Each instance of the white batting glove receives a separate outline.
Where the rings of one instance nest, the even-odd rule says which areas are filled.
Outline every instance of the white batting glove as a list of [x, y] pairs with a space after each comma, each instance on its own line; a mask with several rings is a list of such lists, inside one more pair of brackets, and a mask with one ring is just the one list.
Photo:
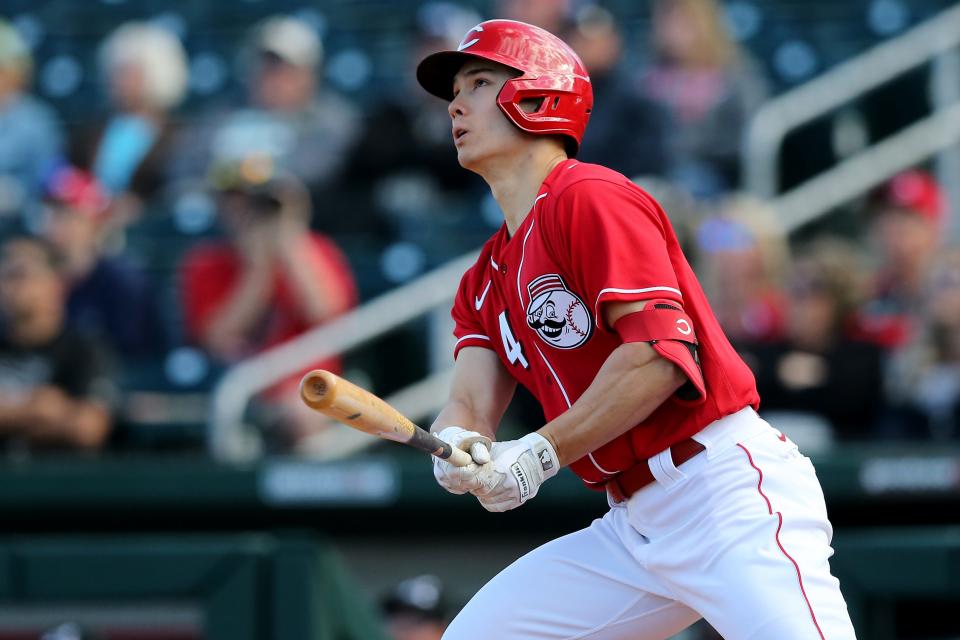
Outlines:
[[478, 475], [480, 464], [487, 464], [490, 460], [491, 439], [477, 432], [467, 430], [457, 426], [448, 426], [435, 435], [452, 446], [470, 452], [474, 462], [464, 467], [458, 467], [447, 461], [434, 456], [433, 461], [434, 476], [439, 484], [450, 493], [463, 494], [483, 487]]
[[491, 464], [482, 466], [478, 478], [483, 486], [472, 491], [487, 511], [500, 512], [516, 508], [536, 495], [542, 483], [559, 472], [559, 459], [551, 443], [535, 431], [517, 440], [493, 443]]

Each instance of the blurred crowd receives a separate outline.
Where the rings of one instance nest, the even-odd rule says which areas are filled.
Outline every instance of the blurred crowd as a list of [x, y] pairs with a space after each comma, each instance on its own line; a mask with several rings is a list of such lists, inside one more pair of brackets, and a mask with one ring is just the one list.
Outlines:
[[[815, 445], [850, 439], [955, 439], [960, 411], [960, 250], [944, 241], [949, 203], [924, 166], [905, 172], [851, 205], [845, 215], [857, 224], [788, 235], [770, 206], [741, 193], [740, 152], [745, 126], [771, 92], [762, 67], [731, 35], [720, 4], [712, 0], [650, 0], [649, 34], [631, 33], [602, 6], [568, 0], [498, 0], [486, 16], [447, 5], [442, 19], [418, 19], [403, 78], [369, 104], [355, 102], [325, 83], [325, 51], [316, 23], [283, 14], [249, 25], [238, 61], [246, 93], [185, 108], [192, 66], [177, 33], [153, 22], [124, 22], [103, 37], [96, 55], [104, 83], [97, 119], [74, 122], [34, 91], [34, 61], [28, 41], [11, 23], [0, 20], [0, 441], [13, 456], [49, 449], [97, 450], [159, 441], [132, 427], [175, 421], [188, 403], [146, 391], [207, 391], [223, 368], [329, 321], [372, 296], [481, 243], [499, 224], [478, 178], [458, 168], [445, 104], [418, 90], [412, 68], [426, 53], [456, 45], [461, 34], [485, 17], [508, 17], [538, 24], [568, 40], [591, 71], [596, 103], [579, 158], [621, 170], [665, 204], [725, 329], [757, 375], [764, 412], [777, 415], [783, 428]], [[302, 410], [295, 397], [299, 371], [261, 395], [254, 412], [271, 448], [289, 452], [330, 427]], [[336, 359], [315, 365], [340, 371], [345, 364]]]

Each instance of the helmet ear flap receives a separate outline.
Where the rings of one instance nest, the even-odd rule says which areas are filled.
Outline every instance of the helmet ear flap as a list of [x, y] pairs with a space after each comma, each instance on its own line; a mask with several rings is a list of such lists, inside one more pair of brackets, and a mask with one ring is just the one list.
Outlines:
[[[502, 112], [519, 128], [529, 133], [562, 136], [565, 142], [565, 149], [569, 157], [575, 157], [592, 108], [592, 94], [589, 90], [589, 79], [557, 78], [547, 74], [532, 78], [524, 76], [506, 81], [497, 99]], [[523, 109], [529, 101], [538, 101], [536, 109]], [[580, 81], [586, 85], [587, 91], [585, 99]]]

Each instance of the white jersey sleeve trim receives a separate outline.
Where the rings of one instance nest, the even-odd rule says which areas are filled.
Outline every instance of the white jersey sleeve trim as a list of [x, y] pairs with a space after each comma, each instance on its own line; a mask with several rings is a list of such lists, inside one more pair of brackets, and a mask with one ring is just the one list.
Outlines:
[[592, 453], [589, 453], [588, 456], [590, 460], [596, 468], [605, 474], [610, 475], [616, 475], [618, 472], [606, 470], [597, 462]]
[[478, 339], [483, 340], [490, 341], [490, 337], [480, 334], [468, 334], [458, 339], [455, 345], [459, 345], [463, 341], [470, 339]]
[[605, 294], [612, 293], [637, 294], [648, 293], [659, 291], [674, 293], [682, 299], [682, 293], [676, 288], [664, 286], [658, 286], [656, 287], [651, 287], [636, 289], [608, 288], [601, 290], [597, 297], [595, 304], [595, 320], [598, 326], [602, 326], [599, 316], [599, 303], [601, 299]]

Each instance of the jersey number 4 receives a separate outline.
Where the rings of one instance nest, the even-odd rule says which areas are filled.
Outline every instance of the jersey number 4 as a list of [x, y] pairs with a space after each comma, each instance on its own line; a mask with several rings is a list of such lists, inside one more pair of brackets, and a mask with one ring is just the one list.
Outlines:
[[523, 353], [521, 344], [514, 335], [508, 321], [506, 311], [502, 311], [499, 315], [499, 324], [502, 341], [506, 357], [511, 364], [519, 364], [525, 369], [529, 369], [529, 364]]

